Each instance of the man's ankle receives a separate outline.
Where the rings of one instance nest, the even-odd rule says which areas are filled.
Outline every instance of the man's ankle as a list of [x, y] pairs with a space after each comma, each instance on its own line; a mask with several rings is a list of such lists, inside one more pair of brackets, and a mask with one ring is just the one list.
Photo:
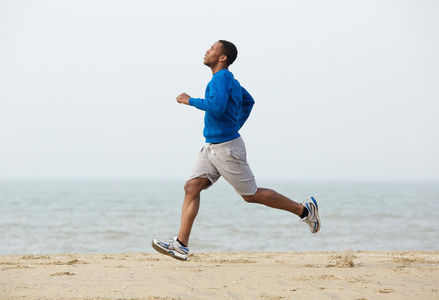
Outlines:
[[309, 212], [307, 208], [303, 206], [303, 211], [301, 215], [299, 217], [302, 219], [308, 216]]
[[186, 247], [188, 246], [180, 240], [179, 240], [177, 236], [177, 242], [180, 243], [181, 246]]

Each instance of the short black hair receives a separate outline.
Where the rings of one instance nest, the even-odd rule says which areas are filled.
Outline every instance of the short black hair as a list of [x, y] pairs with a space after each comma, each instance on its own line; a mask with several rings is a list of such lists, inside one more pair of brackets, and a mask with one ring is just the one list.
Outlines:
[[226, 56], [227, 56], [227, 64], [230, 65], [236, 60], [238, 53], [236, 46], [232, 43], [228, 41], [224, 40], [219, 40], [219, 41], [222, 45], [222, 54]]

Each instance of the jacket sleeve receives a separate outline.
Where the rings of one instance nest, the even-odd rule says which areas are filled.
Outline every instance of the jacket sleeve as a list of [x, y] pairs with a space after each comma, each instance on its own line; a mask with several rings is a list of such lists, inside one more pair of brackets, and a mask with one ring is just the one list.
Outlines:
[[210, 81], [206, 90], [206, 99], [198, 98], [191, 98], [189, 101], [189, 105], [193, 106], [201, 110], [213, 113], [224, 113], [229, 95], [230, 86], [231, 82], [222, 77], [214, 76], [211, 81]]
[[238, 118], [237, 119], [240, 126], [241, 127], [242, 127], [248, 118], [255, 102], [251, 95], [248, 92], [248, 91], [243, 88], [242, 89], [242, 93], [243, 91], [242, 98], [242, 105], [240, 110], [238, 114]]

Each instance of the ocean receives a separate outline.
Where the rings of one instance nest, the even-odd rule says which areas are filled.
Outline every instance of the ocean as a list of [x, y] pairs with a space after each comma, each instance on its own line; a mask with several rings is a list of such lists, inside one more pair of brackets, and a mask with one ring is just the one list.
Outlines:
[[[350, 249], [356, 251], [439, 250], [439, 182], [353, 181], [258, 181], [259, 186], [273, 189], [299, 202], [313, 195], [318, 202], [322, 226], [319, 233], [311, 234], [307, 225], [294, 215], [260, 205], [247, 203], [221, 178], [218, 183], [202, 193], [201, 206], [191, 234], [190, 246], [191, 252], [290, 251], [342, 251]], [[165, 238], [177, 236], [180, 220], [180, 214], [184, 193], [183, 189], [184, 181], [164, 180], [91, 180], [87, 181], [61, 180], [0, 180], [0, 255], [24, 254], [99, 253], [154, 253], [150, 243], [153, 238]]]

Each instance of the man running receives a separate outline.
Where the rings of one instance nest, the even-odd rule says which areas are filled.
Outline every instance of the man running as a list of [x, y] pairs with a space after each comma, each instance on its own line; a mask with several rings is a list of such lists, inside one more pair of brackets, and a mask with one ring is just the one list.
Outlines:
[[238, 52], [234, 44], [224, 40], [218, 40], [206, 52], [203, 63], [211, 69], [213, 76], [206, 89], [204, 99], [191, 97], [184, 92], [176, 98], [178, 103], [196, 107], [197, 109], [205, 111], [204, 126], [203, 134], [206, 140], [206, 144], [198, 156], [188, 180], [184, 185], [185, 195], [182, 210], [180, 228], [177, 237], [164, 241], [153, 239], [152, 244], [153, 248], [159, 252], [181, 260], [186, 260], [189, 252], [189, 238], [191, 230], [199, 209], [201, 191], [211, 186], [222, 176], [235, 190], [246, 202], [263, 204], [269, 207], [285, 210], [297, 215], [309, 225], [311, 233], [317, 233], [320, 229], [320, 219], [318, 213], [318, 206], [316, 200], [312, 197], [301, 203], [296, 202], [273, 190], [258, 187], [253, 174], [247, 161], [245, 143], [238, 132], [249, 116], [254, 104], [253, 98], [240, 84], [228, 69], [235, 60]]

